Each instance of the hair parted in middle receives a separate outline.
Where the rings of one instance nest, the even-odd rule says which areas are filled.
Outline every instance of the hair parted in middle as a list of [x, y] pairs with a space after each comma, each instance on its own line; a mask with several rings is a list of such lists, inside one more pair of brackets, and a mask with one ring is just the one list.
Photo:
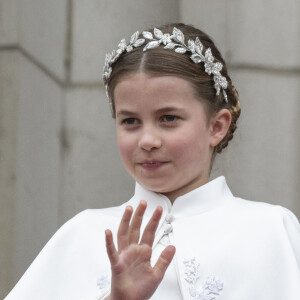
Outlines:
[[[219, 111], [224, 108], [230, 111], [232, 118], [228, 132], [221, 142], [214, 148], [214, 153], [220, 153], [227, 145], [229, 141], [233, 138], [233, 134], [236, 128], [236, 123], [240, 115], [240, 106], [238, 98], [238, 93], [232, 83], [227, 71], [227, 66], [221, 54], [210, 37], [202, 31], [190, 25], [186, 25], [182, 23], [174, 23], [156, 27], [164, 33], [172, 33], [174, 26], [184, 33], [185, 41], [194, 40], [198, 37], [203, 45], [204, 49], [210, 48], [215, 61], [222, 63], [223, 67], [221, 73], [227, 80], [228, 84], [226, 91], [227, 95], [227, 102], [225, 101], [223, 93], [216, 94], [213, 76], [205, 72], [205, 68], [203, 63], [196, 64], [190, 59], [190, 55], [178, 53], [172, 50], [164, 49], [163, 45], [147, 51], [143, 51], [143, 47], [138, 47], [134, 48], [129, 52], [124, 52], [112, 66], [112, 72], [106, 83], [108, 87], [108, 96], [112, 104], [113, 117], [115, 117], [114, 92], [116, 85], [125, 77], [137, 72], [143, 72], [155, 76], [176, 76], [189, 82], [195, 91], [195, 95], [204, 105], [208, 119]], [[154, 33], [154, 28], [146, 31]]]

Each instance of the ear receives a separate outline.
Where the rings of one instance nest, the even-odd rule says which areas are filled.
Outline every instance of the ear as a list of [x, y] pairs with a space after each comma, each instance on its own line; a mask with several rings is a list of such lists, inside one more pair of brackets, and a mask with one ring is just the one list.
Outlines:
[[230, 111], [227, 109], [221, 109], [216, 115], [211, 118], [210, 123], [210, 146], [213, 147], [217, 146], [222, 140], [226, 135], [231, 123], [231, 119], [232, 119]]

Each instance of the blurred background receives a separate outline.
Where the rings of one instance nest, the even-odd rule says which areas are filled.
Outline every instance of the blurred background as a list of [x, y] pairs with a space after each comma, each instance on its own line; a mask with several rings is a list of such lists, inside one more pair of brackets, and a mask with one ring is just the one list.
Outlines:
[[300, 96], [300, 0], [294, 0], [221, 0], [43, 0], [0, 0], [0, 299], [4, 297], [15, 284], [47, 241], [62, 224], [79, 212], [87, 208], [100, 208], [119, 204], [129, 199], [134, 189], [134, 184], [121, 165], [115, 139], [114, 127], [101, 78], [105, 53], [115, 49], [121, 38], [129, 38], [133, 32], [169, 22], [183, 22], [197, 26], [207, 32], [213, 37], [227, 61], [233, 81], [239, 92], [242, 112], [234, 139], [215, 162], [212, 178], [224, 173], [234, 194], [243, 198], [283, 205], [300, 217], [300, 140], [299, 136]]

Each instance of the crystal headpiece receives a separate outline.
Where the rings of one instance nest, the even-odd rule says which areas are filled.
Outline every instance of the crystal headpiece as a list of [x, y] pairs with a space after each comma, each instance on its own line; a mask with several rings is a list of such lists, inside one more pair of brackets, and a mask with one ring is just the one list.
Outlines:
[[[103, 77], [108, 98], [109, 98], [107, 82], [112, 72], [112, 64], [118, 60], [122, 53], [126, 52], [130, 52], [135, 48], [145, 45], [143, 51], [159, 47], [161, 44], [164, 45], [164, 49], [174, 50], [177, 53], [183, 54], [187, 52], [191, 53], [190, 59], [197, 64], [203, 61], [205, 69], [205, 72], [210, 75], [213, 74], [214, 86], [216, 90], [216, 95], [219, 95], [221, 89], [224, 96], [225, 102], [228, 102], [227, 95], [225, 90], [227, 87], [227, 79], [220, 73], [223, 67], [222, 63], [218, 62], [214, 62], [214, 58], [210, 48], [206, 49], [203, 55], [203, 45], [198, 37], [194, 40], [188, 40], [187, 46], [184, 41], [184, 34], [174, 26], [172, 34], [166, 33], [165, 34], [160, 30], [156, 28], [154, 30], [154, 35], [148, 31], [143, 31], [142, 36], [144, 37], [139, 39], [139, 31], [135, 32], [131, 37], [130, 41], [127, 45], [126, 39], [122, 39], [118, 46], [118, 49], [113, 51], [112, 53], [106, 54]], [[110, 104], [112, 107], [111, 98], [110, 100]]]

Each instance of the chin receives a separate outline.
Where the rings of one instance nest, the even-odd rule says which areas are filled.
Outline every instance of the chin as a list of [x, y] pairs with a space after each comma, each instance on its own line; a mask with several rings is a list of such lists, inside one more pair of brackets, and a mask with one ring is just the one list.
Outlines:
[[137, 182], [145, 188], [149, 190], [150, 191], [158, 193], [162, 193], [162, 194], [171, 192], [176, 189], [172, 189], [170, 186], [162, 185], [162, 180], [159, 180], [159, 182], [153, 182], [137, 180]]

